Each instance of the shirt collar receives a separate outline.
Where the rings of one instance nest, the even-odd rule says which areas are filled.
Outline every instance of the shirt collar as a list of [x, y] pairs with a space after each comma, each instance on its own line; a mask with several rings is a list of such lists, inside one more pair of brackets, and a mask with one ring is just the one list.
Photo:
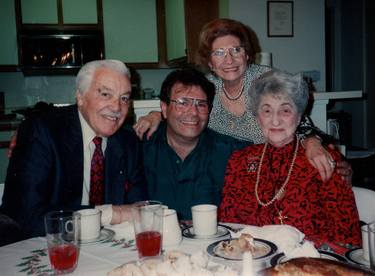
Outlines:
[[[82, 131], [83, 145], [85, 149], [87, 148], [92, 141], [95, 136], [97, 136], [85, 119], [79, 110], [78, 109], [79, 118], [81, 126]], [[107, 141], [107, 137], [101, 137], [103, 138], [102, 147], [103, 149], [103, 145], [106, 145]], [[104, 152], [104, 149], [103, 150]]]

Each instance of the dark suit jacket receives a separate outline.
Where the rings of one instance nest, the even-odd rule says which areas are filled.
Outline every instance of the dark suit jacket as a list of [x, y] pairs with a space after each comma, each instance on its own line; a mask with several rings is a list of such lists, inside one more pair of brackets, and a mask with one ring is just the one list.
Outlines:
[[[78, 114], [77, 105], [60, 108], [25, 121], [18, 130], [17, 145], [10, 160], [6, 178], [3, 201], [0, 211], [17, 221], [25, 232], [25, 237], [44, 235], [44, 226], [43, 217], [49, 210], [68, 209], [77, 209], [82, 208], [81, 203], [83, 184], [83, 144], [81, 127]], [[147, 197], [143, 173], [142, 152], [137, 138], [132, 129], [123, 127], [108, 139], [105, 155], [105, 203], [112, 204], [121, 204], [133, 202]]]

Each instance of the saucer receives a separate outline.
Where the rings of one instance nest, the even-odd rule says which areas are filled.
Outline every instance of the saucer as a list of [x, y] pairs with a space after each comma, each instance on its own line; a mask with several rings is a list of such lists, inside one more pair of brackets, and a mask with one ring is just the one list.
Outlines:
[[346, 258], [353, 263], [358, 264], [360, 265], [369, 267], [370, 265], [369, 261], [363, 258], [363, 249], [361, 248], [356, 248], [358, 249], [353, 249], [347, 252], [345, 255]]
[[100, 232], [100, 236], [94, 239], [84, 240], [80, 240], [80, 244], [83, 245], [95, 244], [98, 243], [103, 242], [109, 240], [113, 238], [115, 234], [115, 232], [109, 229], [103, 228], [102, 228]]
[[182, 236], [188, 239], [199, 240], [210, 240], [214, 239], [223, 238], [230, 234], [229, 230], [224, 226], [222, 225], [218, 225], [218, 229], [216, 234], [207, 236], [197, 235], [194, 234], [194, 230], [193, 226], [189, 226], [186, 228], [182, 230]]

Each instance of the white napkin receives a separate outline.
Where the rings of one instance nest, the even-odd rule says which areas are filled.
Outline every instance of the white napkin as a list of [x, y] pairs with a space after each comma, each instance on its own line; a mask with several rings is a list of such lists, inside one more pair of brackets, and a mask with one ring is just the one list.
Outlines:
[[134, 240], [135, 238], [135, 234], [133, 224], [132, 222], [128, 222], [126, 221], [120, 224], [110, 225], [104, 225], [104, 229], [105, 228], [109, 229], [115, 232], [115, 234], [114, 239], [118, 240], [123, 239], [130, 240]]
[[252, 226], [247, 226], [239, 232], [235, 233], [231, 232], [232, 237], [238, 238], [242, 233], [247, 233], [252, 235], [253, 237], [270, 241], [277, 245], [279, 251], [284, 253], [287, 258], [304, 257], [320, 257], [318, 252], [313, 245], [313, 243], [308, 241], [304, 241], [304, 234], [294, 227], [289, 225], [266, 225], [262, 227]]

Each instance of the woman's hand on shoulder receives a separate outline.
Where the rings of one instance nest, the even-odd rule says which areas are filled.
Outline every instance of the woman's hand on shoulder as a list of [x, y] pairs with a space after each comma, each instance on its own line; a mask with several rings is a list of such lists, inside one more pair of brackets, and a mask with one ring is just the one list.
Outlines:
[[141, 117], [138, 120], [134, 125], [133, 128], [135, 131], [138, 137], [142, 140], [145, 133], [147, 133], [147, 139], [149, 139], [152, 135], [158, 128], [159, 125], [162, 119], [161, 114], [161, 112], [157, 111], [151, 111], [149, 114]]
[[[350, 163], [344, 160], [342, 160], [337, 162], [336, 167], [337, 172], [341, 177], [344, 182], [350, 187], [352, 187], [352, 180], [353, 172], [352, 167]], [[335, 146], [332, 144], [328, 145], [331, 149], [335, 149]]]
[[306, 156], [310, 163], [318, 170], [321, 177], [323, 181], [329, 180], [332, 175], [335, 168], [335, 163], [332, 157], [326, 149], [321, 145], [321, 140], [314, 136], [304, 138], [303, 143], [306, 150]]

